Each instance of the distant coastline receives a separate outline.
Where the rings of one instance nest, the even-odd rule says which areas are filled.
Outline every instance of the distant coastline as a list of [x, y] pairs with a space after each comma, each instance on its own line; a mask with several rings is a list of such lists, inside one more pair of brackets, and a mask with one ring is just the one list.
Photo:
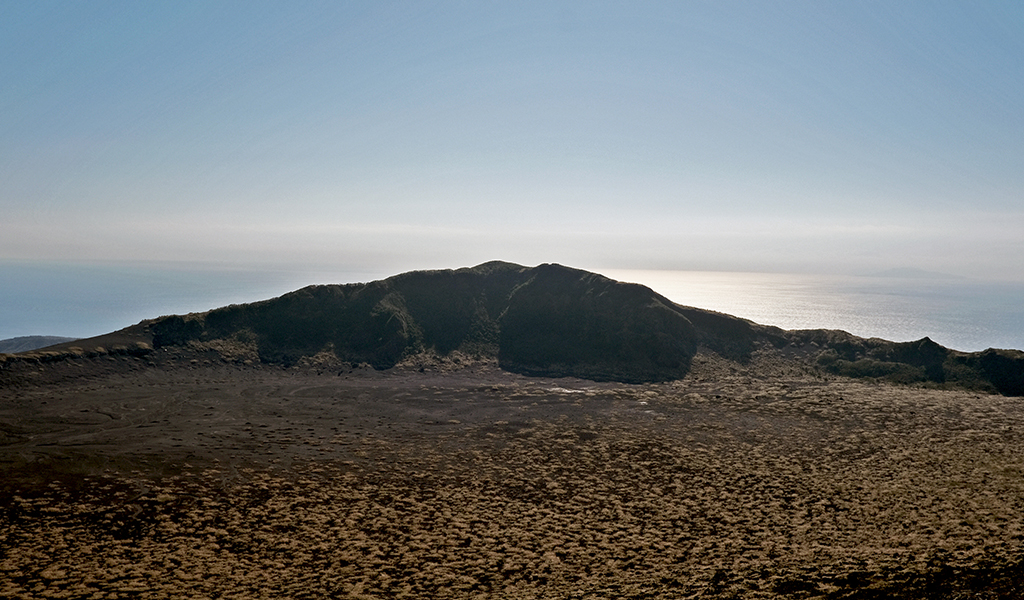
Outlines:
[[881, 271], [868, 274], [867, 277], [886, 278], [913, 279], [934, 279], [957, 280], [963, 280], [967, 278], [957, 275], [914, 268], [892, 268]]
[[13, 353], [24, 352], [38, 349], [57, 344], [74, 341], [80, 338], [56, 336], [35, 335], [33, 336], [22, 336], [0, 340], [0, 353]]

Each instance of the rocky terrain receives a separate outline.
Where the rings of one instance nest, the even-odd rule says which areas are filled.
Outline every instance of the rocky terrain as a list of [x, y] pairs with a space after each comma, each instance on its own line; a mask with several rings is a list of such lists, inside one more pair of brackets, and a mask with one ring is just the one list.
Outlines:
[[[468, 598], [1019, 598], [1024, 594], [1024, 405], [1004, 383], [1019, 375], [1014, 352], [960, 354], [924, 340], [905, 344], [855, 338], [841, 332], [782, 332], [723, 315], [667, 304], [644, 290], [570, 270], [513, 309], [507, 298], [466, 303], [464, 313], [477, 315], [471, 327], [416, 312], [429, 303], [393, 281], [360, 306], [372, 315], [386, 295], [397, 311], [345, 342], [341, 326], [307, 345], [252, 317], [309, 296], [365, 293], [371, 287], [307, 290], [289, 299], [150, 321], [107, 336], [3, 359], [0, 382], [0, 597], [21, 598]], [[648, 354], [640, 340], [609, 361], [591, 348], [567, 349], [559, 337], [579, 334], [594, 345], [643, 339], [651, 322], [683, 340], [654, 339], [677, 363]], [[535, 331], [552, 327], [540, 307], [560, 306], [561, 336]], [[592, 311], [558, 299], [591, 295]], [[388, 355], [390, 338], [415, 348]], [[366, 338], [370, 331], [405, 331], [395, 337]], [[1002, 367], [978, 367], [985, 360], [1006, 360]], [[326, 318], [305, 306], [302, 319]], [[532, 353], [524, 339], [547, 349]]]

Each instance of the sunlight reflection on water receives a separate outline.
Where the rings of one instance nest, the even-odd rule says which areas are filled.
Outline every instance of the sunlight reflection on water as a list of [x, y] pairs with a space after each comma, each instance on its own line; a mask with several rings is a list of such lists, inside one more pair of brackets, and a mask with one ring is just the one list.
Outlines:
[[[991, 347], [1024, 349], [1024, 284], [989, 283], [964, 279], [934, 280], [755, 273], [594, 269], [613, 279], [643, 283], [677, 303], [713, 310], [788, 329], [814, 328], [841, 329], [860, 336], [905, 341], [928, 337], [945, 346], [961, 350], [979, 350]], [[60, 335], [83, 337], [103, 334], [158, 315], [206, 310], [235, 302], [251, 302], [272, 297], [315, 283], [344, 283], [382, 279], [387, 273], [259, 268], [198, 268], [188, 265], [0, 264], [0, 339], [22, 335]]]
[[860, 336], [902, 341], [916, 340], [926, 336], [943, 345], [960, 350], [981, 350], [989, 347], [1024, 348], [1024, 284], [981, 282], [963, 279], [917, 279], [764, 273], [635, 270], [603, 270], [603, 274], [614, 279], [642, 283], [677, 303], [735, 315], [763, 324], [790, 329], [841, 329]]

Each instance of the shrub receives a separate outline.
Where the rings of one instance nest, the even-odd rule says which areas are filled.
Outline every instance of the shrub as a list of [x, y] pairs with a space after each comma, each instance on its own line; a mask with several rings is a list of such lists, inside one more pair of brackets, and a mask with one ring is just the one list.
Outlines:
[[[874, 378], [882, 378], [897, 383], [913, 383], [927, 380], [926, 374], [923, 368], [904, 363], [880, 361], [873, 359], [865, 358], [854, 361], [849, 361], [836, 358], [827, 363], [827, 370], [840, 375], [857, 378], [869, 377]], [[819, 365], [822, 360], [819, 356]]]

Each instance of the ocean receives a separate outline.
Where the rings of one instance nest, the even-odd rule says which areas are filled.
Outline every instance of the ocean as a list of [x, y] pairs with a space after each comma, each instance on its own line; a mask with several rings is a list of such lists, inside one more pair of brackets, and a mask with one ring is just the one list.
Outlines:
[[114, 331], [147, 319], [164, 315], [200, 312], [230, 304], [252, 302], [272, 298], [311, 284], [372, 281], [395, 274], [369, 271], [292, 268], [257, 268], [168, 263], [164, 264], [142, 263], [22, 263], [0, 263], [0, 339], [29, 335], [53, 335], [84, 338]]
[[718, 311], [786, 329], [839, 329], [864, 337], [877, 337], [894, 341], [910, 341], [927, 337], [946, 347], [966, 351], [982, 350], [990, 347], [1024, 349], [1024, 282], [999, 282], [975, 280], [967, 278], [854, 276], [735, 272], [606, 270], [603, 274], [617, 280], [643, 283], [676, 303]]
[[[841, 329], [859, 336], [908, 341], [927, 337], [947, 347], [970, 352], [991, 347], [1024, 349], [1024, 283], [981, 281], [964, 278], [914, 278], [730, 272], [591, 269], [617, 280], [643, 283], [677, 303], [721, 312], [788, 329]], [[144, 319], [167, 314], [181, 314], [274, 297], [313, 283], [343, 283], [373, 281], [395, 273], [317, 269], [199, 268], [193, 265], [158, 265], [18, 263], [0, 263], [0, 339], [25, 335], [94, 336], [125, 327]]]

